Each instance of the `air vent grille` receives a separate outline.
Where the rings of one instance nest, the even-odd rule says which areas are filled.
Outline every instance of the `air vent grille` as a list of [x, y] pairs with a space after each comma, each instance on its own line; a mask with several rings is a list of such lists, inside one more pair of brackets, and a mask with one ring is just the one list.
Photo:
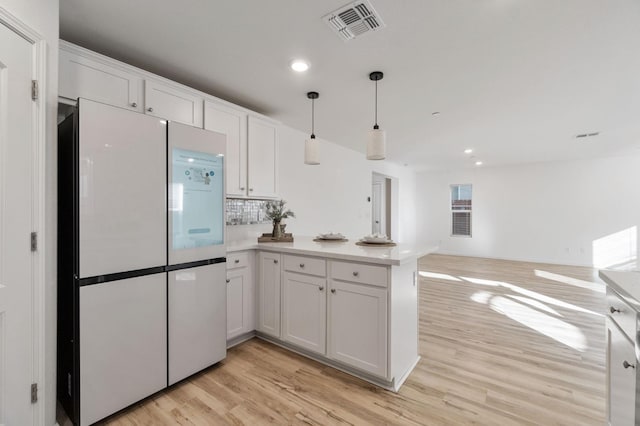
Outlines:
[[329, 26], [342, 40], [350, 40], [359, 36], [384, 28], [385, 24], [372, 6], [368, 0], [363, 0], [348, 4], [324, 16], [323, 19]]

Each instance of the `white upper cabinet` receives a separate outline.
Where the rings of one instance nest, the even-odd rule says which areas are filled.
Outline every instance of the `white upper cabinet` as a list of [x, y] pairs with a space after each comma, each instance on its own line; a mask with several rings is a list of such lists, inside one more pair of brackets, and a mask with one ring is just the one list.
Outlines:
[[81, 97], [115, 106], [131, 109], [137, 111], [142, 111], [142, 79], [122, 69], [110, 66], [101, 62], [60, 49], [59, 58], [60, 63], [59, 84], [59, 96], [72, 100]]
[[173, 121], [202, 128], [203, 126], [203, 98], [167, 85], [155, 81], [145, 80], [145, 113], [151, 115]]
[[210, 130], [225, 134], [227, 138], [227, 147], [225, 160], [226, 176], [226, 191], [228, 196], [245, 196], [247, 193], [247, 114], [240, 110], [211, 102], [205, 100], [204, 109], [204, 128]]
[[278, 132], [277, 125], [269, 121], [250, 116], [248, 118], [248, 183], [249, 189], [248, 196], [259, 198], [276, 198], [278, 191]]

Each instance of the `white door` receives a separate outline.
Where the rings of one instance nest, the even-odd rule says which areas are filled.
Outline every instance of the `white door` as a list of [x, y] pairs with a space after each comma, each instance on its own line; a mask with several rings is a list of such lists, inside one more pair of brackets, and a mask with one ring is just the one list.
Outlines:
[[314, 352], [324, 355], [326, 346], [326, 278], [313, 277], [285, 271], [283, 282], [282, 334], [284, 340]]
[[30, 233], [34, 228], [32, 215], [34, 210], [33, 171], [32, 108], [31, 89], [33, 45], [0, 23], [0, 206], [0, 300], [0, 424], [11, 425], [28, 425], [34, 422], [33, 411], [29, 396], [30, 385], [38, 373], [33, 368], [34, 339], [33, 332], [34, 325], [33, 296], [34, 276], [32, 272], [34, 261], [30, 248]]
[[280, 337], [280, 312], [281, 278], [280, 255], [276, 253], [264, 252], [260, 252], [259, 256], [258, 289], [259, 293], [258, 330], [275, 337]]
[[145, 113], [151, 115], [169, 120], [178, 122], [196, 127], [202, 128], [203, 122], [203, 99], [190, 93], [156, 82], [145, 80]]
[[80, 287], [80, 321], [80, 424], [84, 426], [95, 422], [166, 387], [167, 383], [167, 370], [166, 273], [150, 275]]
[[204, 129], [215, 131], [226, 135], [226, 145], [225, 168], [226, 186], [227, 196], [246, 196], [247, 162], [247, 115], [242, 111], [209, 102], [205, 102], [204, 115]]
[[634, 345], [629, 341], [612, 320], [607, 319], [607, 367], [608, 415], [608, 423], [613, 426], [635, 425], [636, 397], [636, 366]]
[[248, 180], [249, 190], [248, 195], [252, 197], [275, 198], [278, 192], [278, 142], [277, 129], [276, 125], [254, 117], [248, 117]]
[[247, 278], [246, 268], [232, 270], [227, 272], [227, 340], [242, 334], [246, 329], [245, 318], [246, 317], [245, 306], [246, 293], [249, 285]]
[[331, 281], [331, 291], [328, 304], [328, 345], [328, 354], [332, 358], [352, 366], [382, 377], [387, 377], [387, 289], [335, 281]]
[[376, 182], [374, 181], [372, 185], [372, 233], [383, 233], [385, 228], [383, 225], [384, 207], [384, 187], [383, 182]]
[[225, 358], [226, 354], [226, 263], [214, 264], [168, 272], [168, 324], [169, 386]]
[[166, 265], [166, 121], [123, 109], [84, 99], [79, 100], [79, 180], [80, 278], [161, 266]]

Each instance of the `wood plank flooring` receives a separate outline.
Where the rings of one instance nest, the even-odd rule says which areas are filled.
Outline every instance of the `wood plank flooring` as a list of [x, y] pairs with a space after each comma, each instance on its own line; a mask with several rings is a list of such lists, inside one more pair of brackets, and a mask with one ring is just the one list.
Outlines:
[[398, 394], [389, 392], [255, 338], [230, 350], [224, 362], [109, 419], [106, 423], [112, 425], [257, 425], [261, 424], [360, 425], [396, 424], [401, 425], [603, 425], [605, 409], [605, 369], [604, 288], [592, 269], [585, 268], [437, 255], [430, 255], [420, 260], [420, 362]]

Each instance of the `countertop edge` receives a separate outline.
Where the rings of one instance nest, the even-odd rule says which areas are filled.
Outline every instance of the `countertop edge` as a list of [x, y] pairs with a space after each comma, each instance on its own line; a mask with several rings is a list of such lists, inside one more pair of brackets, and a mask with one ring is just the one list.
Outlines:
[[315, 250], [306, 248], [294, 247], [277, 246], [278, 243], [261, 243], [249, 241], [243, 241], [237, 244], [233, 244], [227, 247], [227, 253], [233, 253], [241, 251], [254, 250], [259, 250], [284, 253], [324, 257], [332, 259], [378, 264], [390, 266], [398, 266], [415, 261], [421, 257], [433, 252], [435, 248], [421, 248], [412, 253], [392, 259], [342, 253], [320, 250]]
[[598, 273], [599, 277], [605, 282], [607, 286], [611, 288], [630, 305], [636, 310], [640, 312], [640, 300], [632, 295], [626, 287], [626, 285], [620, 282], [620, 278], [631, 277], [637, 281], [639, 276], [638, 272], [609, 270], [600, 270]]

